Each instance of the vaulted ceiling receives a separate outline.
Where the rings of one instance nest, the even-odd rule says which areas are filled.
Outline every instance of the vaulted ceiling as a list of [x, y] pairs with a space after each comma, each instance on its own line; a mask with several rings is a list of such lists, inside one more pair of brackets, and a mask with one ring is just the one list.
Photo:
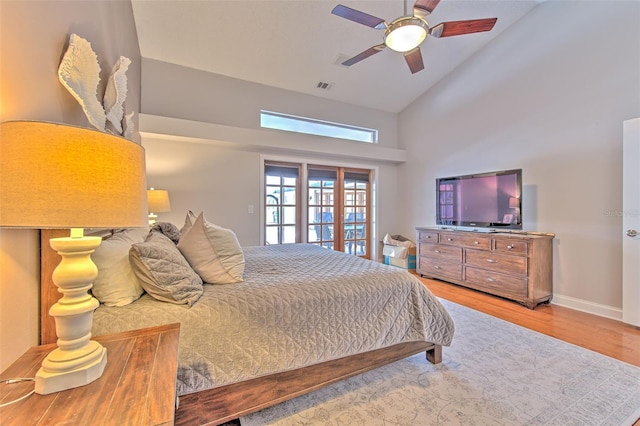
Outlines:
[[[497, 22], [492, 31], [442, 38], [428, 36], [421, 46], [425, 69], [412, 75], [402, 54], [388, 49], [350, 67], [340, 64], [345, 60], [375, 45], [382, 43], [383, 32], [331, 14], [331, 10], [340, 3], [390, 22], [412, 10], [413, 2], [400, 0], [354, 1], [332, 0], [258, 0], [252, 1], [132, 0], [133, 8], [142, 57], [148, 58], [271, 86], [390, 112], [399, 112], [441, 79], [501, 34], [542, 1], [539, 0], [442, 0], [427, 20], [431, 27], [441, 22], [497, 17]], [[329, 83], [327, 90], [318, 88], [320, 82]]]

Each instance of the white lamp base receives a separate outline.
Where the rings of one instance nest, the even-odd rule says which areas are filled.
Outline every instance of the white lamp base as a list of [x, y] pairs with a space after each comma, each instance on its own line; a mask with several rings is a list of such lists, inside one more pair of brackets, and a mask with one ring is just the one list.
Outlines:
[[97, 342], [90, 340], [93, 317], [93, 311], [99, 306], [99, 302], [88, 293], [98, 273], [97, 267], [91, 259], [91, 254], [101, 243], [101, 237], [84, 237], [82, 231], [72, 230], [72, 236], [65, 238], [52, 238], [49, 244], [61, 255], [62, 260], [53, 273], [53, 281], [64, 296], [52, 306], [49, 313], [55, 318], [58, 348], [48, 354], [36, 376], [35, 391], [39, 394], [48, 394], [88, 384], [99, 378], [102, 374], [107, 363], [106, 349]]
[[149, 227], [152, 227], [156, 222], [157, 216], [158, 218], [157, 214], [151, 213], [149, 213], [148, 216], [148, 221]]
[[[35, 377], [35, 391], [39, 394], [48, 394], [86, 385], [101, 377], [107, 362], [107, 358], [106, 349], [98, 343], [94, 341], [89, 341], [90, 353], [85, 355], [81, 354], [78, 359], [66, 360], [67, 354], [58, 354], [59, 348], [51, 352], [43, 362], [43, 365], [37, 373]], [[69, 367], [69, 364], [76, 364], [81, 362], [82, 366], [74, 369]]]

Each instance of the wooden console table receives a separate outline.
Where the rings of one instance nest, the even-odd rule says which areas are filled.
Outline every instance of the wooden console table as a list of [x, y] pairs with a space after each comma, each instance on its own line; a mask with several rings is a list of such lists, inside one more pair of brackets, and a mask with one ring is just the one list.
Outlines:
[[[0, 423], [4, 426], [46, 424], [101, 425], [168, 425], [174, 422], [176, 397], [175, 390], [179, 336], [179, 323], [95, 337], [107, 350], [107, 364], [101, 377], [88, 385], [46, 395], [34, 394], [13, 404], [0, 408]], [[34, 377], [46, 355], [55, 348], [55, 343], [31, 348], [0, 375], [0, 379]], [[0, 405], [29, 393], [34, 387], [34, 382], [27, 381], [12, 384], [0, 383]]]

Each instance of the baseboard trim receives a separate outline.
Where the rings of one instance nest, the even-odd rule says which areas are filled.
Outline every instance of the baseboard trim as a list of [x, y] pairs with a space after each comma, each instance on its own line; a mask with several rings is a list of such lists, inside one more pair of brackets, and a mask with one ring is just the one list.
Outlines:
[[567, 307], [576, 310], [600, 316], [620, 321], [622, 321], [622, 309], [596, 303], [563, 295], [554, 294], [551, 303], [561, 306]]

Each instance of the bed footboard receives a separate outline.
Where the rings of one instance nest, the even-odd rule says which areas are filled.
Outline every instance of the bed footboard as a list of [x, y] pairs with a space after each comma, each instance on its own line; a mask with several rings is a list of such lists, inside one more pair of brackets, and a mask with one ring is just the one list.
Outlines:
[[217, 425], [239, 417], [277, 404], [336, 382], [399, 360], [418, 353], [425, 351], [430, 362], [439, 363], [442, 358], [442, 346], [427, 342], [410, 342], [397, 345], [293, 370], [274, 374], [199, 392], [181, 396], [179, 406], [176, 413], [175, 425]]

